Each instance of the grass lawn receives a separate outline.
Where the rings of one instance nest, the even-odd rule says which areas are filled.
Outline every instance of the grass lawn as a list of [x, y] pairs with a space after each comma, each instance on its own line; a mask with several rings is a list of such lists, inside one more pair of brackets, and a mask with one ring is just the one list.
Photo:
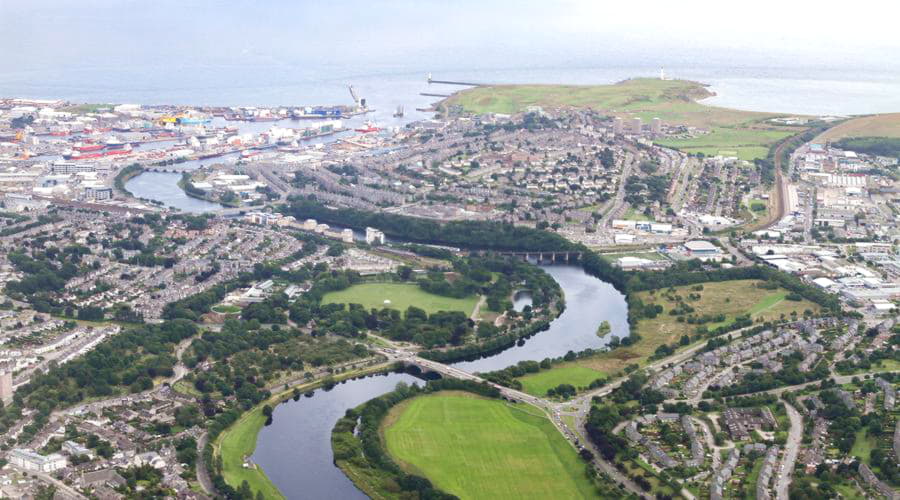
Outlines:
[[240, 312], [242, 308], [232, 305], [217, 305], [212, 307], [212, 311], [217, 313], [226, 314], [234, 314]]
[[584, 473], [584, 464], [572, 448], [546, 417], [536, 415], [538, 410], [524, 405], [511, 406], [501, 401], [482, 398], [465, 393], [454, 392], [416, 397], [395, 407], [386, 420], [383, 433], [388, 452], [409, 470], [423, 474], [441, 489], [465, 499], [580, 498], [596, 498], [595, 489]]
[[548, 390], [564, 383], [570, 384], [576, 387], [586, 387], [595, 380], [606, 375], [605, 373], [589, 368], [575, 364], [565, 364], [522, 377], [518, 379], [522, 384], [524, 391], [530, 394], [541, 397], [546, 396]]
[[235, 488], [239, 488], [244, 480], [248, 482], [254, 494], [261, 491], [266, 499], [271, 499], [285, 498], [278, 489], [269, 479], [261, 468], [243, 468], [243, 457], [252, 455], [256, 445], [258, 433], [265, 423], [266, 418], [262, 413], [261, 407], [257, 407], [242, 416], [236, 423], [224, 431], [217, 440], [218, 446], [218, 455], [222, 457], [223, 473], [227, 483]]
[[[792, 301], [785, 299], [787, 292], [783, 290], [768, 290], [755, 287], [757, 280], [736, 280], [723, 282], [703, 283], [704, 288], [701, 292], [692, 291], [690, 286], [675, 287], [676, 293], [695, 309], [695, 315], [724, 313], [727, 321], [705, 325], [710, 329], [733, 322], [736, 316], [748, 313], [755, 319], [779, 319], [783, 313], [788, 318], [793, 310], [802, 316], [804, 310], [818, 311], [819, 306], [806, 300]], [[578, 360], [571, 363], [613, 375], [631, 363], [644, 364], [660, 345], [677, 343], [682, 336], [693, 334], [698, 326], [676, 321], [678, 317], [667, 314], [676, 304], [663, 296], [664, 290], [638, 292], [638, 297], [646, 303], [655, 303], [663, 306], [663, 313], [652, 319], [643, 319], [638, 322], [637, 330], [642, 339], [632, 346]], [[689, 293], [700, 293], [701, 299], [694, 301], [687, 300]], [[556, 365], [562, 368], [568, 364]]]
[[629, 207], [626, 211], [623, 217], [624, 220], [645, 221], [654, 221], [653, 218], [646, 215], [642, 212], [639, 212], [634, 209], [634, 207]]
[[859, 458], [864, 463], [869, 464], [872, 450], [877, 447], [877, 439], [873, 436], [868, 436], [866, 427], [856, 432], [856, 437], [853, 446], [850, 451], [850, 455]]
[[764, 462], [763, 458], [757, 458], [752, 468], [743, 484], [747, 486], [745, 489], [745, 500], [756, 500], [756, 484]]
[[767, 123], [768, 119], [779, 116], [775, 114], [743, 111], [704, 105], [697, 101], [711, 95], [701, 83], [681, 80], [662, 80], [651, 78], [636, 78], [610, 85], [503, 85], [478, 87], [461, 91], [443, 102], [447, 105], [461, 105], [465, 110], [475, 113], [516, 113], [534, 105], [550, 108], [570, 107], [575, 108], [589, 108], [623, 117], [639, 117], [647, 123], [657, 117], [670, 124], [692, 126], [707, 129], [709, 133], [686, 139], [661, 139], [658, 143], [691, 152], [715, 155], [727, 150], [743, 159], [765, 158], [769, 146], [780, 138], [796, 133], [799, 128], [777, 126]]
[[[478, 301], [478, 296], [473, 296], [460, 299], [436, 295], [425, 292], [418, 285], [410, 283], [361, 283], [343, 290], [327, 293], [322, 300], [322, 304], [337, 303], [355, 303], [360, 304], [367, 310], [374, 308], [380, 309], [387, 307], [404, 311], [411, 305], [423, 309], [429, 314], [440, 311], [461, 311], [468, 315], [472, 313]], [[385, 304], [384, 300], [389, 300], [390, 304]]]

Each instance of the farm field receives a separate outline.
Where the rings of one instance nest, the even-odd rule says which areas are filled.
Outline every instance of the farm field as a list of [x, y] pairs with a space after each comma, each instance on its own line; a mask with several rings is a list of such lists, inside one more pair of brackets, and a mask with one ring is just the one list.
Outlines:
[[[429, 314], [440, 311], [461, 311], [468, 315], [472, 313], [478, 301], [478, 296], [473, 296], [460, 299], [431, 294], [421, 290], [418, 285], [410, 283], [363, 283], [354, 285], [344, 290], [327, 293], [322, 300], [322, 304], [339, 303], [353, 303], [360, 304], [367, 310], [372, 308], [381, 309], [385, 307], [404, 311], [410, 306], [414, 306], [424, 310]], [[389, 299], [389, 303], [384, 302]]]
[[900, 113], [887, 113], [860, 117], [848, 120], [833, 127], [825, 131], [814, 139], [815, 142], [835, 141], [843, 138], [854, 137], [891, 137], [895, 138], [900, 137]]
[[460, 105], [467, 111], [475, 113], [514, 113], [524, 111], [528, 106], [589, 108], [623, 117], [638, 117], [647, 122], [657, 117], [668, 123], [692, 126], [709, 130], [708, 134], [682, 139], [673, 138], [660, 140], [660, 144], [678, 148], [688, 152], [715, 155], [722, 151], [731, 151], [742, 159], [765, 158], [770, 146], [779, 139], [795, 133], [801, 129], [770, 124], [765, 121], [780, 115], [769, 113], [750, 112], [705, 105], [697, 101], [712, 95], [702, 83], [680, 80], [662, 80], [650, 78], [636, 78], [610, 85], [503, 85], [478, 87], [462, 91], [444, 101], [445, 105]]
[[466, 393], [446, 392], [416, 397], [393, 408], [383, 424], [382, 431], [388, 452], [410, 472], [424, 475], [440, 489], [465, 499], [582, 498], [596, 498], [595, 489], [584, 473], [584, 465], [573, 449], [545, 416], [538, 414], [538, 410], [525, 405], [512, 406], [498, 400], [486, 399]]
[[575, 364], [562, 366], [558, 369], [543, 370], [537, 373], [527, 375], [518, 379], [522, 384], [523, 391], [529, 394], [541, 397], [546, 396], [549, 389], [554, 388], [561, 384], [570, 384], [576, 387], [585, 387], [598, 378], [606, 376], [606, 374], [593, 369]]
[[[703, 291], [693, 291], [690, 286], [675, 287], [675, 294], [683, 297], [694, 310], [694, 315], [701, 316], [708, 314], [725, 314], [725, 321], [705, 324], [710, 329], [733, 322], [737, 316], [749, 313], [754, 320], [780, 319], [782, 315], [789, 318], [792, 311], [801, 316], [806, 309], [816, 312], [820, 306], [806, 300], [796, 301], [786, 300], [786, 290], [769, 290], [756, 287], [758, 280], [736, 280], [723, 282], [703, 283]], [[641, 319], [636, 327], [641, 339], [633, 345], [568, 363], [557, 365], [545, 372], [547, 377], [554, 371], [577, 365], [613, 376], [630, 364], [644, 365], [659, 345], [677, 343], [682, 336], [693, 334], [698, 325], [677, 321], [677, 317], [668, 313], [677, 304], [663, 296], [665, 290], [639, 292], [637, 296], [644, 302], [658, 304], [663, 307], [663, 313], [652, 319]], [[687, 301], [689, 293], [700, 294], [699, 300]]]

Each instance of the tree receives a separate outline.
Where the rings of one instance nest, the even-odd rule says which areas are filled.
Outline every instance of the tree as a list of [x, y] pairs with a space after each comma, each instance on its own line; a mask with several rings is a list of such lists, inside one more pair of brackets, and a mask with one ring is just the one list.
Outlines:
[[249, 484], [247, 480], [243, 480], [239, 489], [238, 493], [242, 499], [251, 500], [254, 498]]
[[273, 410], [268, 404], [263, 406], [262, 410], [262, 414], [268, 418], [272, 418]]

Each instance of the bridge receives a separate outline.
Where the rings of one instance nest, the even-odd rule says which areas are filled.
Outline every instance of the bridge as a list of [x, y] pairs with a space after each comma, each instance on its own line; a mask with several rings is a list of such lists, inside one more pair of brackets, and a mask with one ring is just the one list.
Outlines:
[[[436, 373], [444, 377], [449, 377], [481, 383], [485, 383], [498, 389], [503, 397], [512, 401], [521, 401], [526, 402], [543, 409], [548, 410], [552, 407], [552, 403], [545, 400], [486, 380], [474, 374], [465, 371], [439, 362], [428, 360], [407, 352], [402, 352], [399, 356], [399, 361], [408, 367], [413, 367], [424, 373]], [[396, 357], [396, 355], [388, 357]]]
[[179, 173], [192, 172], [198, 170], [195, 168], [191, 168], [172, 166], [151, 166], [149, 167], [144, 167], [144, 171], [149, 172], [174, 173]]
[[578, 251], [537, 251], [525, 252], [509, 251], [507, 252], [497, 252], [499, 255], [519, 258], [525, 261], [535, 260], [539, 263], [572, 262], [576, 262], [580, 260], [582, 256], [582, 252]]

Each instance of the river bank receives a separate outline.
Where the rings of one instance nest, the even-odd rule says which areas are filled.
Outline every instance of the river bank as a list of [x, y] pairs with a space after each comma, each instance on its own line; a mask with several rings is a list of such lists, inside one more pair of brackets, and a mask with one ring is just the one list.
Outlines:
[[[254, 454], [260, 432], [265, 426], [268, 419], [263, 413], [264, 406], [275, 407], [293, 396], [296, 389], [302, 395], [323, 387], [327, 383], [342, 383], [346, 381], [379, 373], [386, 373], [392, 370], [393, 364], [387, 362], [331, 377], [326, 376], [308, 383], [289, 388], [274, 395], [245, 413], [233, 424], [219, 435], [212, 444], [212, 455], [216, 463], [221, 458], [222, 471], [221, 475], [228, 484], [235, 488], [240, 487], [243, 481], [247, 481], [254, 492], [262, 492], [266, 499], [286, 498], [271, 480], [261, 466], [255, 465], [244, 468], [245, 459]], [[210, 470], [210, 475], [215, 476], [216, 470]]]

